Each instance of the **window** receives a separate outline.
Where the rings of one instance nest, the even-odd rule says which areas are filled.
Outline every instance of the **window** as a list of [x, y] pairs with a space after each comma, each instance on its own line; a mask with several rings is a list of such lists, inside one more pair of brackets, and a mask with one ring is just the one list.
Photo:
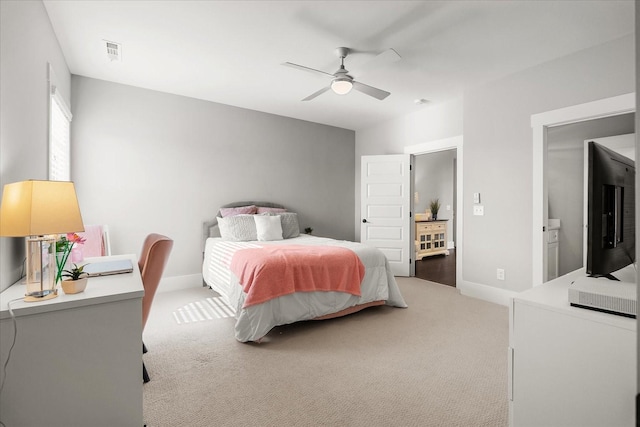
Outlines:
[[[50, 82], [50, 115], [49, 154], [49, 180], [62, 181], [70, 181], [70, 123], [72, 119], [72, 115], [67, 105], [56, 86]], [[50, 73], [50, 81], [53, 73]]]

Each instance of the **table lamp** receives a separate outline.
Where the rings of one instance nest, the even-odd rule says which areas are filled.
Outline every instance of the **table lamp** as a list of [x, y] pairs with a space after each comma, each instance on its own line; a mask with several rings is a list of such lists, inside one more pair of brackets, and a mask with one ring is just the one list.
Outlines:
[[81, 215], [73, 182], [29, 180], [5, 185], [0, 206], [0, 237], [26, 237], [26, 291], [25, 301], [42, 301], [57, 297], [55, 278], [56, 276], [55, 245], [57, 234], [84, 231]]

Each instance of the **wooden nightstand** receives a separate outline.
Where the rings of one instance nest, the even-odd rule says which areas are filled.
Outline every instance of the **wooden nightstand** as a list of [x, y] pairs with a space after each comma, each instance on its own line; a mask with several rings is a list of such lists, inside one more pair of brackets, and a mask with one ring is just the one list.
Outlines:
[[447, 220], [435, 220], [431, 221], [415, 221], [416, 257], [416, 262], [427, 256], [438, 255], [440, 254], [449, 255], [449, 252], [447, 248]]

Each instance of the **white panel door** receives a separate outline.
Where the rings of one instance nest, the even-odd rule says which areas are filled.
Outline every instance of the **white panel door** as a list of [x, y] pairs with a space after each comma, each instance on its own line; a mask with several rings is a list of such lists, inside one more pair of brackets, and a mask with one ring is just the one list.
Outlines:
[[394, 276], [412, 276], [412, 258], [411, 254], [413, 235], [411, 211], [412, 175], [410, 154], [392, 155], [361, 156], [361, 243], [376, 247], [382, 251], [389, 261]]

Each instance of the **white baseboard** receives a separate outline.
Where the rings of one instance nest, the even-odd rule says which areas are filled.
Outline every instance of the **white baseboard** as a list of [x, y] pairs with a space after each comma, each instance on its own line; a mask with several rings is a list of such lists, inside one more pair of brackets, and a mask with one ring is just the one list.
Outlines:
[[512, 298], [519, 293], [497, 288], [490, 286], [467, 281], [463, 281], [458, 288], [463, 295], [480, 299], [490, 302], [506, 306], [509, 306], [511, 298]]
[[158, 288], [157, 292], [167, 292], [197, 287], [201, 287], [203, 280], [201, 274], [193, 274], [189, 275], [168, 277], [163, 277]]

